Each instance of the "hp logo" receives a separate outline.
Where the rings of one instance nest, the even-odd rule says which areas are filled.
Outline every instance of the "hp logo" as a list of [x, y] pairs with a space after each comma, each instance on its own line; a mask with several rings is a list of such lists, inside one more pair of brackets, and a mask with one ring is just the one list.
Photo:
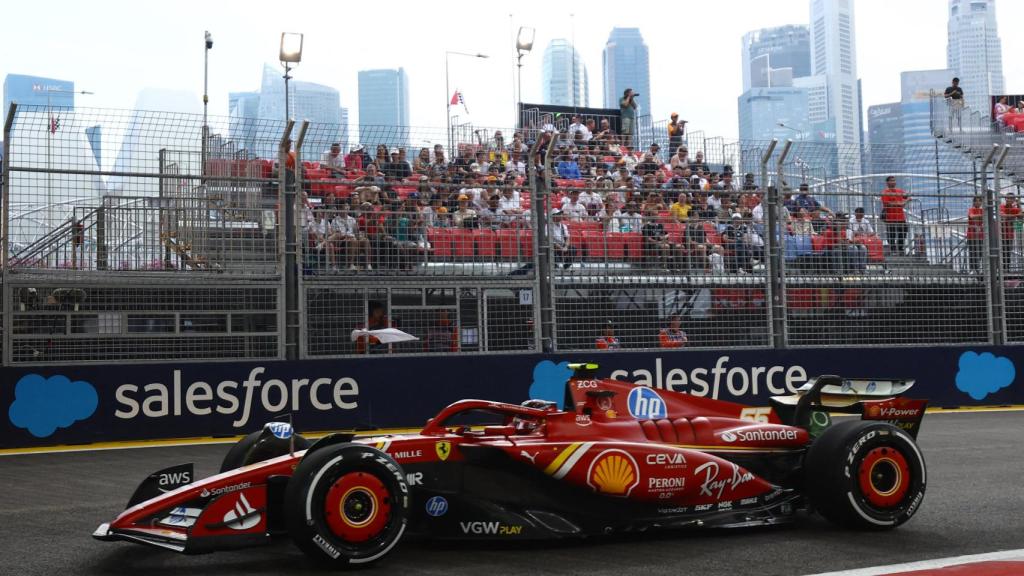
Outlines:
[[667, 417], [667, 408], [665, 402], [655, 390], [644, 386], [638, 386], [631, 390], [628, 396], [627, 400], [629, 412], [634, 418], [643, 419], [658, 419]]
[[433, 496], [426, 502], [425, 509], [427, 514], [432, 517], [439, 517], [444, 515], [448, 510], [448, 502], [443, 496]]

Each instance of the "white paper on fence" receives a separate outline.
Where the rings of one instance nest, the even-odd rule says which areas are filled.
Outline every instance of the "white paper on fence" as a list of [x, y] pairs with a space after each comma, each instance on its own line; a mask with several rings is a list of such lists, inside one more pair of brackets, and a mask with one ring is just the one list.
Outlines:
[[359, 338], [365, 336], [372, 336], [377, 338], [381, 344], [385, 344], [420, 340], [415, 336], [393, 328], [374, 330], [356, 329], [351, 332], [351, 340], [355, 341]]

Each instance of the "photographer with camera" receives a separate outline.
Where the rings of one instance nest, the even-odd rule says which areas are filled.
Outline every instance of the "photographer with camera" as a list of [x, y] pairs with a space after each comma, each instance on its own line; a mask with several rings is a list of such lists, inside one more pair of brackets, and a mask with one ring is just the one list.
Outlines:
[[635, 128], [635, 124], [637, 105], [635, 99], [639, 94], [634, 93], [633, 88], [627, 88], [619, 102], [620, 108], [620, 113], [621, 133], [623, 137], [623, 144], [633, 149], [632, 141]]

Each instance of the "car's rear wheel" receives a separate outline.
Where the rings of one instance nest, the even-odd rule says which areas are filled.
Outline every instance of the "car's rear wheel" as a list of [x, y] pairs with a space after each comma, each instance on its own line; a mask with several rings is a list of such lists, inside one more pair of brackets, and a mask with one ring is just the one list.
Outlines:
[[[272, 434], [265, 433], [265, 429], [261, 429], [247, 435], [233, 445], [224, 458], [219, 471], [223, 472], [288, 454], [292, 448], [291, 438], [280, 438]], [[310, 443], [307, 439], [298, 434], [294, 434], [294, 451], [304, 450], [309, 447]]]
[[408, 489], [401, 469], [388, 455], [371, 447], [357, 444], [341, 444], [320, 449], [303, 458], [289, 481], [285, 496], [285, 507], [289, 533], [298, 547], [314, 559], [335, 565], [350, 565], [369, 564], [385, 556], [400, 540], [405, 530], [410, 505]]
[[909, 520], [920, 507], [926, 487], [926, 467], [921, 452], [910, 435], [889, 423], [865, 421], [846, 421], [830, 427], [810, 447], [804, 467], [806, 489], [812, 504], [828, 520], [846, 527], [881, 530], [893, 528]]

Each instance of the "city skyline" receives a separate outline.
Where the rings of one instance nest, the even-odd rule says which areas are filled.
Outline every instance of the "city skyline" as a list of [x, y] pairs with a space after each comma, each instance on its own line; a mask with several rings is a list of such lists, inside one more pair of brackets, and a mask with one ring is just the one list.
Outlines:
[[[88, 107], [130, 108], [144, 86], [171, 86], [189, 91], [198, 102], [202, 92], [202, 29], [210, 29], [216, 41], [210, 56], [210, 114], [227, 116], [228, 93], [246, 88], [248, 72], [265, 61], [275, 61], [280, 30], [296, 30], [306, 32], [305, 56], [292, 77], [335, 87], [354, 120], [358, 69], [405, 66], [415, 89], [411, 102], [411, 116], [419, 126], [444, 126], [444, 49], [486, 52], [492, 58], [475, 64], [460, 58], [452, 61], [452, 82], [460, 85], [478, 125], [509, 125], [515, 101], [515, 70], [514, 34], [519, 25], [537, 26], [535, 49], [523, 59], [525, 79], [540, 73], [542, 48], [551, 38], [568, 36], [568, 17], [547, 19], [551, 6], [525, 1], [513, 16], [490, 8], [480, 11], [493, 25], [483, 31], [464, 26], [451, 38], [411, 52], [384, 48], [366, 51], [355, 64], [340, 56], [342, 48], [318, 21], [290, 13], [275, 21], [255, 21], [240, 29], [226, 11], [208, 10], [201, 21], [170, 16], [167, 27], [111, 31], [113, 23], [99, 22], [91, 9], [57, 0], [58, 8], [66, 17], [42, 27], [16, 4], [4, 12], [26, 23], [0, 40], [6, 55], [21, 53], [15, 48], [33, 38], [60, 38], [26, 60], [0, 59], [0, 73], [29, 72], [43, 76], [74, 79], [77, 86], [96, 92], [86, 100]], [[596, 90], [604, 86], [603, 70], [597, 65], [612, 26], [638, 25], [650, 49], [652, 90], [658, 95], [647, 110], [658, 120], [675, 111], [708, 134], [735, 138], [739, 132], [734, 97], [741, 92], [740, 51], [735, 48], [743, 30], [807, 22], [807, 1], [776, 2], [770, 10], [726, 0], [701, 12], [710, 22], [720, 22], [727, 13], [732, 19], [725, 34], [720, 24], [692, 29], [684, 43], [675, 42], [674, 26], [628, 14], [609, 24], [599, 2], [591, 12], [575, 14], [574, 39], [582, 60], [590, 66], [590, 84]], [[899, 100], [899, 72], [907, 70], [944, 68], [946, 57], [947, 3], [921, 0], [895, 4], [872, 0], [858, 0], [856, 17], [862, 38], [856, 54], [864, 85], [863, 106]], [[1024, 7], [1015, 2], [999, 4], [1000, 21], [1024, 16]], [[905, 47], [894, 58], [873, 38], [900, 37]], [[118, 54], [116, 76], [109, 75], [94, 56], [106, 52]], [[1024, 92], [1024, 76], [1008, 67], [1006, 91]], [[1002, 40], [1008, 54], [1021, 52], [1024, 40], [1010, 36]], [[523, 84], [523, 101], [539, 101], [537, 87], [527, 80]], [[411, 5], [405, 10], [412, 21], [432, 22], [422, 9]], [[699, 83], [688, 77], [684, 63], [696, 59], [701, 73]], [[367, 43], [370, 36], [355, 30], [347, 44]], [[414, 25], [400, 24], [394, 33], [410, 33]], [[72, 21], [95, 22], [93, 28], [68, 25]], [[128, 53], [118, 48], [127, 42], [137, 48]], [[362, 9], [353, 7], [355, 17]]]
[[562, 38], [551, 39], [544, 51], [541, 77], [542, 103], [551, 105], [589, 107], [589, 74], [585, 63], [569, 40]]

